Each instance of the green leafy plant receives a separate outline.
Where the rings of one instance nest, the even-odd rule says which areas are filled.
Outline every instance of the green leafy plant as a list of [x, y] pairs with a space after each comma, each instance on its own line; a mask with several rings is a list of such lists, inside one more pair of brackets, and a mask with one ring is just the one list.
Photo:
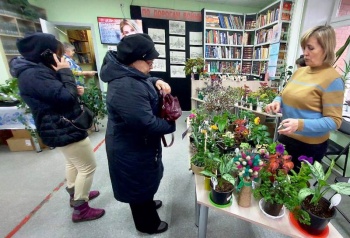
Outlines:
[[220, 177], [215, 174], [210, 170], [205, 169], [205, 170], [200, 173], [202, 174], [209, 177], [213, 177], [217, 179], [218, 183], [217, 187], [219, 191], [223, 191], [224, 189], [224, 184], [228, 182], [232, 184], [234, 187], [235, 183], [235, 179], [231, 174], [236, 170], [236, 166], [231, 156], [227, 154], [224, 154], [218, 157], [214, 157], [213, 160], [217, 162], [219, 172], [221, 176]]
[[266, 167], [261, 170], [259, 178], [260, 177], [261, 182], [260, 185], [256, 187], [253, 191], [254, 197], [258, 199], [263, 198], [267, 202], [274, 204], [281, 204], [285, 205], [288, 210], [293, 210], [300, 204], [298, 198], [298, 190], [294, 186], [288, 174], [281, 170], [277, 171], [277, 173], [273, 174]]
[[340, 194], [349, 195], [350, 195], [350, 183], [340, 182], [333, 184], [329, 184], [327, 181], [330, 175], [335, 164], [335, 160], [331, 160], [331, 164], [326, 173], [324, 173], [322, 165], [317, 161], [315, 161], [313, 165], [307, 161], [305, 161], [309, 167], [313, 176], [317, 183], [313, 188], [304, 188], [300, 190], [299, 195], [299, 201], [303, 201], [307, 196], [312, 195], [311, 204], [316, 205], [318, 204], [320, 200], [325, 194], [331, 190], [333, 190]]
[[196, 58], [189, 58], [186, 60], [184, 70], [186, 75], [191, 75], [191, 73], [197, 73], [201, 75], [202, 73], [203, 75], [203, 71], [205, 64], [204, 59], [202, 57], [198, 57]]
[[106, 103], [105, 105], [106, 93], [104, 92], [102, 93], [100, 89], [99, 89], [94, 81], [90, 81], [90, 82], [87, 88], [85, 88], [84, 93], [81, 98], [83, 102], [87, 105], [89, 109], [93, 111], [95, 115], [94, 123], [99, 124], [97, 125], [101, 124], [99, 120], [102, 120], [107, 114]]
[[264, 144], [268, 144], [272, 143], [272, 139], [270, 134], [266, 125], [264, 125], [260, 124], [260, 119], [261, 118], [257, 117], [254, 119], [254, 123], [250, 123], [250, 134], [248, 139], [253, 141], [255, 145]]

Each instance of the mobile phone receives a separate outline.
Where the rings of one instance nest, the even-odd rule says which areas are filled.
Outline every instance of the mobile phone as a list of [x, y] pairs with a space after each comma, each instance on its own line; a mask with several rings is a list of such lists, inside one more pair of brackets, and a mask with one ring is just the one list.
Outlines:
[[[53, 66], [57, 66], [56, 62], [53, 56], [54, 52], [53, 53], [50, 49], [46, 49], [45, 51], [41, 53], [41, 56], [40, 54], [43, 63], [47, 66], [51, 68], [52, 68], [52, 64]], [[60, 62], [60, 59], [57, 55], [57, 57]]]

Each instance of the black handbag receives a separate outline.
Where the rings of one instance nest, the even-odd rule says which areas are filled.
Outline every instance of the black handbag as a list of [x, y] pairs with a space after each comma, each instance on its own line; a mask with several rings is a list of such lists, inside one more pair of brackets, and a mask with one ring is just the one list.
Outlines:
[[61, 117], [66, 121], [67, 121], [73, 125], [76, 128], [80, 130], [87, 130], [91, 128], [92, 127], [95, 115], [94, 114], [82, 101], [78, 100], [82, 111], [81, 113], [76, 119], [70, 120], [64, 117]]

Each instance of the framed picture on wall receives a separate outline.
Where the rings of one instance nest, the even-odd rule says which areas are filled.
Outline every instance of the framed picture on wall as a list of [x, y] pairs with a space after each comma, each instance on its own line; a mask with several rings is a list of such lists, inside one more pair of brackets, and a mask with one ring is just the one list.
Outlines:
[[142, 20], [132, 19], [113, 18], [107, 17], [97, 17], [98, 24], [100, 36], [101, 44], [107, 44], [109, 45], [118, 44], [120, 41], [124, 36], [133, 34], [138, 33], [143, 33], [142, 26]]

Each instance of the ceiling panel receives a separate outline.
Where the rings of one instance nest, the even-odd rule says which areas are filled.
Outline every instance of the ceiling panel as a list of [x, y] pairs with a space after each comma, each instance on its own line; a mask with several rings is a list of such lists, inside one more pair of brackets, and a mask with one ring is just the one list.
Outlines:
[[241, 6], [246, 7], [263, 8], [276, 1], [277, 0], [194, 0], [197, 2], [201, 2], [219, 4], [237, 5]]

